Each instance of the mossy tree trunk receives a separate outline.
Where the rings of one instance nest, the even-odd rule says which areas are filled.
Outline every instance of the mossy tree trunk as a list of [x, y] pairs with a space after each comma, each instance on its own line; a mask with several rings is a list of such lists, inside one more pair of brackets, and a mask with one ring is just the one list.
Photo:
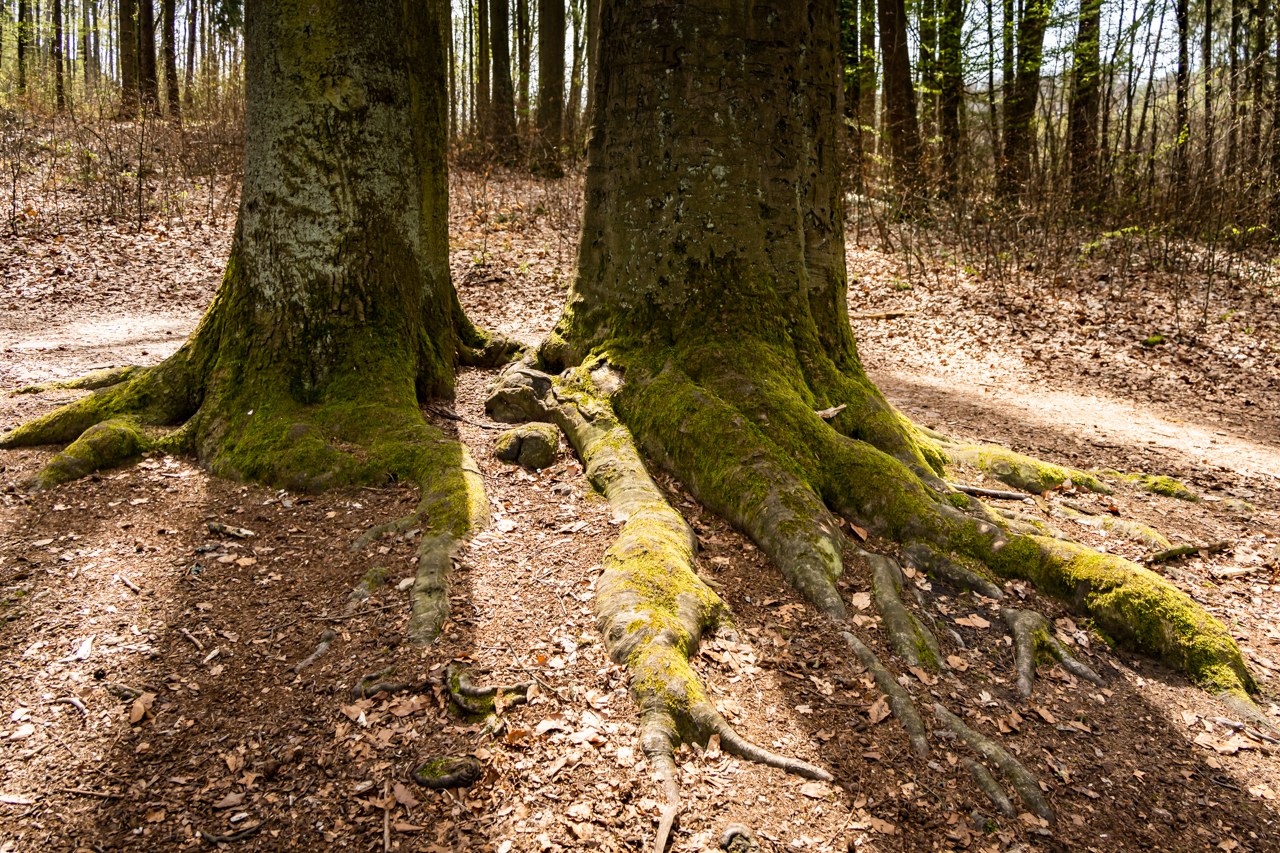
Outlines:
[[419, 482], [432, 515], [430, 566], [436, 585], [451, 547], [484, 518], [484, 499], [468, 476], [465, 449], [425, 423], [418, 406], [425, 397], [450, 393], [458, 360], [476, 361], [503, 349], [466, 322], [450, 279], [447, 250], [447, 216], [445, 47], [439, 18], [449, 12], [442, 0], [409, 4], [386, 0], [325, 0], [280, 4], [262, 1], [246, 4], [247, 134], [241, 205], [224, 281], [195, 333], [171, 358], [3, 436], [1, 446], [72, 442], [90, 426], [109, 420], [176, 429], [158, 440], [166, 450], [193, 452], [214, 474], [311, 491], [353, 483]]
[[910, 423], [889, 405], [864, 372], [848, 321], [843, 220], [839, 182], [839, 32], [835, 0], [799, 6], [779, 0], [738, 4], [714, 0], [604, 2], [600, 8], [600, 55], [577, 267], [564, 313], [537, 355], [548, 374], [578, 365], [604, 380], [600, 390], [649, 456], [676, 474], [703, 503], [744, 530], [812, 602], [838, 620], [846, 609], [834, 581], [842, 570], [841, 518], [903, 544], [915, 565], [990, 595], [1001, 594], [989, 575], [1027, 578], [1084, 610], [1113, 638], [1182, 667], [1199, 682], [1238, 692], [1254, 685], [1228, 632], [1183, 594], [1144, 568], [1076, 545], [1022, 534], [976, 501], [952, 491], [941, 478], [947, 461], [963, 459], [1020, 488], [1039, 492], [1070, 479], [1102, 491], [1109, 487], [1085, 473], [1045, 465], [1002, 449], [966, 447]]

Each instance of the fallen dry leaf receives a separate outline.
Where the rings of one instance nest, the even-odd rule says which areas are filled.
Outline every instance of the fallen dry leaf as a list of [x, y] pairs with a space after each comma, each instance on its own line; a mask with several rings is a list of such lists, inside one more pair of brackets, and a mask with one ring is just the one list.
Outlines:
[[881, 696], [871, 707], [868, 711], [868, 719], [871, 724], [877, 724], [889, 716], [890, 710], [885, 696]]

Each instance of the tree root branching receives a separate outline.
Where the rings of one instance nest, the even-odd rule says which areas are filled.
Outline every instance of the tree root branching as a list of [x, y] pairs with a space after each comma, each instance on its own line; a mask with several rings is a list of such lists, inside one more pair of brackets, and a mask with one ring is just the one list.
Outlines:
[[584, 461], [588, 480], [608, 498], [616, 516], [625, 519], [617, 540], [606, 552], [596, 591], [597, 623], [611, 658], [629, 670], [631, 692], [640, 709], [640, 741], [666, 799], [653, 849], [663, 851], [680, 807], [674, 749], [684, 738], [703, 742], [718, 734], [724, 751], [808, 778], [830, 780], [829, 772], [802, 761], [772, 753], [742, 739], [718, 713], [688, 661], [704, 631], [710, 629], [736, 636], [727, 606], [696, 574], [693, 557], [697, 542], [691, 529], [671, 507], [647, 473], [628, 430], [619, 423], [605, 395], [620, 385], [620, 377], [603, 364], [593, 372], [581, 366], [554, 379], [526, 364], [509, 366], [495, 385], [486, 406], [498, 421], [539, 420], [555, 422]]
[[470, 671], [456, 662], [449, 664], [446, 670], [446, 679], [450, 696], [454, 703], [465, 712], [472, 715], [486, 715], [494, 712], [497, 702], [507, 706], [527, 703], [527, 692], [533, 682], [523, 682], [514, 684], [477, 687], [472, 683]]
[[923, 543], [918, 542], [903, 549], [903, 555], [911, 567], [943, 579], [960, 589], [972, 591], [991, 599], [998, 600], [1004, 597], [1003, 591], [990, 579], [941, 554], [931, 547]]
[[53, 390], [96, 390], [110, 387], [130, 379], [147, 368], [136, 365], [130, 365], [93, 371], [82, 376], [71, 380], [50, 382], [26, 386], [10, 392], [10, 396], [41, 393]]
[[934, 713], [950, 730], [964, 741], [985, 760], [999, 767], [1026, 806], [1040, 818], [1052, 824], [1057, 820], [1042, 793], [1038, 781], [1020, 763], [994, 742], [970, 728], [940, 704], [935, 703], [933, 707]]
[[1017, 812], [1007, 795], [985, 766], [971, 758], [964, 758], [961, 762], [971, 775], [979, 788], [988, 798], [1001, 814], [1008, 818], [1016, 818]]
[[1043, 649], [1056, 658], [1067, 672], [1098, 686], [1105, 686], [1105, 681], [1089, 667], [1074, 657], [1054, 636], [1052, 627], [1044, 616], [1033, 611], [1020, 609], [1002, 608], [1000, 614], [1013, 635], [1015, 654], [1015, 664], [1018, 675], [1018, 691], [1023, 698], [1029, 698], [1033, 691], [1038, 652]]
[[382, 693], [393, 694], [412, 690], [412, 684], [386, 681], [381, 680], [394, 674], [394, 668], [387, 670], [382, 670], [362, 676], [353, 686], [351, 696], [353, 701], [370, 697]]
[[1111, 487], [1090, 473], [1037, 460], [997, 446], [989, 445], [967, 445], [931, 430], [920, 430], [935, 440], [938, 448], [952, 464], [972, 466], [986, 475], [1016, 489], [1036, 494], [1055, 489], [1068, 481], [1096, 493], [1114, 494]]
[[905, 689], [881, 663], [872, 650], [851, 633], [846, 631], [840, 633], [860, 662], [871, 674], [878, 688], [885, 695], [891, 711], [907, 732], [914, 751], [922, 758], [928, 757], [929, 749], [927, 732], [919, 713], [910, 696]]
[[909, 667], [923, 667], [936, 671], [942, 666], [943, 657], [933, 633], [905, 607], [901, 599], [901, 591], [904, 580], [899, 565], [888, 557], [858, 550], [858, 556], [870, 563], [875, 604], [881, 616], [893, 648]]

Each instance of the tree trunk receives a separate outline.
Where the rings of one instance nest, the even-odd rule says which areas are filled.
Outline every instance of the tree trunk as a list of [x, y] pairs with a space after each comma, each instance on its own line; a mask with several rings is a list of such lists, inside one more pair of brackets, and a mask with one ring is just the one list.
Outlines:
[[846, 126], [846, 134], [841, 140], [848, 139], [848, 145], [844, 150], [854, 153], [851, 163], [845, 163], [846, 168], [853, 174], [854, 187], [860, 189], [861, 168], [860, 155], [861, 146], [858, 113], [863, 83], [860, 76], [859, 20], [859, 0], [839, 0], [840, 61], [843, 72], [842, 113]]
[[1004, 104], [1004, 154], [999, 177], [1000, 192], [1007, 198], [1024, 191], [1035, 147], [1034, 120], [1040, 84], [1040, 73], [1044, 40], [1051, 6], [1050, 0], [1025, 0], [1017, 31], [1017, 57], [1016, 70]]
[[1248, 170], [1252, 187], [1260, 186], [1263, 180], [1262, 163], [1262, 120], [1264, 111], [1266, 69], [1269, 52], [1269, 40], [1267, 36], [1269, 11], [1268, 0], [1254, 0], [1250, 8], [1250, 22], [1254, 39], [1253, 57], [1250, 76], [1252, 84], [1251, 115]]
[[993, 167], [999, 163], [1001, 148], [1001, 135], [996, 101], [994, 76], [996, 64], [995, 53], [995, 42], [993, 26], [994, 12], [994, 0], [987, 0], [986, 9], [987, 13], [986, 20], [988, 43], [988, 83], [987, 92], [989, 132]]
[[1204, 105], [1203, 128], [1204, 142], [1202, 172], [1204, 186], [1207, 192], [1212, 193], [1216, 178], [1214, 171], [1214, 156], [1213, 151], [1214, 137], [1213, 92], [1213, 65], [1212, 58], [1214, 5], [1213, 0], [1204, 0], [1204, 23], [1202, 35], [1202, 49], [1203, 97]]
[[1241, 0], [1232, 0], [1229, 39], [1229, 123], [1228, 146], [1224, 177], [1229, 181], [1234, 177], [1239, 161], [1239, 137], [1240, 73], [1239, 58], [1242, 22]]
[[919, 201], [923, 183], [920, 166], [920, 138], [917, 117], [915, 93], [912, 83], [907, 32], [907, 18], [904, 0], [878, 0], [883, 68], [883, 88], [887, 119], [885, 133], [889, 141], [895, 185], [906, 207], [914, 207]]
[[489, 140], [501, 161], [511, 161], [517, 156], [518, 142], [516, 135], [514, 91], [511, 72], [508, 0], [490, 0], [490, 24], [492, 67], [492, 121]]
[[538, 12], [539, 34], [539, 77], [537, 93], [537, 158], [540, 164], [554, 173], [559, 170], [558, 164], [564, 113], [564, 97], [565, 9], [564, 0], [539, 0]]
[[163, 49], [168, 115], [170, 121], [181, 122], [181, 105], [179, 84], [177, 72], [177, 60], [175, 38], [175, 22], [176, 0], [162, 0], [163, 28], [162, 44]]
[[935, 101], [938, 95], [939, 87], [937, 61], [938, 21], [938, 6], [942, 0], [919, 0], [919, 50], [920, 108], [924, 139], [933, 139], [935, 135]]
[[137, 0], [118, 0], [119, 19], [117, 35], [123, 115], [131, 115], [140, 103], [139, 76], [136, 26], [137, 20]]
[[197, 37], [197, 30], [198, 4], [197, 0], [187, 0], [186, 6], [187, 18], [187, 30], [186, 61], [184, 85], [184, 103], [188, 113], [192, 109], [194, 101], [194, 83], [195, 53]]
[[154, 108], [159, 104], [158, 78], [156, 66], [155, 22], [153, 0], [137, 0], [138, 6], [137, 31], [138, 59], [138, 68], [142, 97], [147, 104]]
[[[491, 141], [492, 115], [490, 65], [490, 47], [489, 0], [477, 0], [478, 45], [476, 82], [477, 86], [477, 107], [479, 138], [487, 143]], [[506, 0], [491, 0], [497, 4]]]
[[1175, 133], [1173, 157], [1173, 196], [1176, 210], [1181, 211], [1188, 191], [1189, 169], [1189, 100], [1190, 78], [1189, 46], [1190, 26], [1189, 0], [1175, 0], [1175, 16], [1178, 35], [1178, 63], [1175, 75]]
[[877, 0], [860, 0], [860, 62], [859, 79], [864, 82], [860, 87], [860, 102], [858, 108], [858, 118], [860, 125], [861, 156], [859, 165], [862, 172], [860, 180], [863, 187], [867, 186], [870, 178], [868, 164], [874, 152], [876, 139], [876, 109], [877, 85], [876, 38]]
[[17, 80], [18, 91], [21, 96], [27, 95], [27, 66], [32, 46], [32, 28], [30, 0], [18, 0], [18, 9], [16, 29], [16, 46]]
[[963, 103], [963, 51], [962, 30], [964, 19], [963, 0], [940, 0], [941, 16], [939, 28], [940, 94], [940, 110], [939, 123], [942, 141], [942, 162], [945, 185], [948, 195], [955, 196], [961, 175], [961, 165], [963, 158], [963, 143], [960, 120]]
[[[903, 544], [914, 565], [958, 577], [952, 556], [982, 563], [999, 576], [1031, 578], [1047, 593], [1070, 599], [1119, 642], [1178, 663], [1195, 680], [1238, 693], [1255, 686], [1227, 629], [1176, 588], [1134, 564], [1075, 543], [1012, 533], [986, 508], [954, 494], [938, 476], [955, 443], [916, 429], [889, 405], [862, 370], [848, 318], [841, 186], [838, 33], [835, 2], [758, 2], [750, 15], [721, 0], [604, 0], [601, 9], [596, 111], [590, 138], [578, 256], [564, 312], [538, 351], [503, 373], [486, 405], [495, 419], [556, 419], [624, 522], [596, 584], [595, 615], [610, 657], [627, 668], [640, 713], [640, 741], [667, 799], [653, 849], [662, 851], [679, 803], [675, 746], [716, 733], [726, 751], [818, 779], [820, 771], [751, 746], [726, 725], [686, 660], [705, 631], [726, 629], [724, 602], [692, 571], [696, 538], [646, 475], [636, 447], [672, 474], [705, 506], [744, 530], [801, 593], [834, 620], [846, 613], [837, 585], [846, 552], [877, 577], [877, 603], [895, 652], [926, 667], [940, 667], [932, 636], [893, 600], [897, 564], [848, 548], [838, 518]], [[1024, 457], [989, 449], [1036, 471], [1025, 487], [1035, 493], [1068, 476], [1106, 488], [1085, 472], [1051, 472]], [[929, 752], [927, 734], [905, 695], [894, 706], [920, 756]], [[967, 584], [1000, 598], [1000, 587], [969, 572]], [[969, 463], [996, 470], [975, 448]], [[816, 411], [840, 406], [828, 421]]]
[[53, 0], [51, 9], [53, 29], [53, 38], [51, 46], [51, 53], [54, 67], [55, 81], [55, 106], [60, 111], [66, 107], [66, 97], [64, 75], [64, 58], [62, 0]]
[[70, 440], [91, 426], [131, 431], [145, 444], [139, 425], [182, 426], [156, 442], [166, 452], [191, 452], [215, 474], [308, 492], [347, 485], [417, 481], [424, 497], [415, 515], [431, 517], [419, 550], [408, 635], [417, 644], [432, 640], [448, 612], [446, 577], [451, 559], [466, 537], [488, 517], [482, 482], [462, 445], [424, 422], [419, 406], [428, 396], [450, 393], [458, 360], [478, 361], [484, 339], [466, 322], [449, 276], [447, 220], [445, 49], [440, 18], [449, 8], [441, 1], [406, 3], [395, 0], [311, 0], [299, 6], [252, 0], [245, 7], [246, 129], [243, 190], [228, 266], [212, 305], [192, 336], [175, 354], [156, 367], [137, 369], [128, 380], [7, 433], [2, 446]]
[[1084, 0], [1080, 9], [1072, 69], [1071, 96], [1068, 111], [1068, 151], [1070, 159], [1070, 188], [1073, 205], [1077, 210], [1093, 215], [1097, 206], [1097, 127], [1100, 74], [1100, 43], [1099, 36], [1101, 0]]
[[578, 141], [584, 82], [586, 0], [569, 0], [569, 16], [573, 26], [572, 57], [569, 72], [569, 94], [563, 114], [562, 139], [569, 148], [572, 156], [576, 159], [579, 150]]
[[[586, 103], [582, 118], [587, 133], [583, 136], [589, 136], [594, 119], [596, 92], [596, 75], [600, 63], [598, 30], [599, 26], [600, 6], [603, 0], [585, 0], [586, 12], [586, 40], [584, 60], [586, 67]], [[589, 138], [583, 141], [589, 143]]]
[[531, 40], [531, 36], [528, 0], [516, 0], [516, 32], [518, 80], [516, 110], [518, 135], [522, 138], [527, 136], [529, 131], [530, 106]]

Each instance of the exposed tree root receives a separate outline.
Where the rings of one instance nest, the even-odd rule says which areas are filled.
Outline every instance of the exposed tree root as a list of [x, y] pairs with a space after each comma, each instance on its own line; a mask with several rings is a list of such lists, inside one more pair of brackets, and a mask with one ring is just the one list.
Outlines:
[[581, 367], [554, 379], [522, 363], [508, 368], [496, 383], [486, 407], [497, 420], [547, 420], [559, 426], [584, 462], [587, 479], [608, 498], [616, 516], [626, 520], [615, 543], [606, 552], [596, 590], [596, 620], [610, 656], [630, 672], [631, 692], [640, 709], [640, 741], [666, 800], [654, 849], [663, 851], [680, 807], [674, 749], [683, 740], [705, 741], [718, 734], [724, 751], [812, 779], [830, 780], [829, 772], [801, 761], [772, 753], [742, 739], [717, 711], [687, 661], [707, 629], [736, 635], [728, 609], [716, 593], [696, 576], [693, 557], [697, 540], [681, 516], [672, 509], [646, 471], [627, 429], [618, 422], [605, 396], [620, 379], [604, 364], [593, 373]]
[[992, 512], [1001, 518], [1004, 525], [1010, 532], [1028, 535], [1041, 535], [1063, 540], [1070, 540], [1071, 538], [1061, 531], [1038, 518], [1018, 511], [1000, 507], [991, 507]]
[[1002, 748], [989, 739], [965, 725], [961, 720], [940, 704], [936, 703], [932, 706], [936, 716], [952, 731], [984, 759], [996, 765], [1004, 774], [1025, 805], [1040, 818], [1051, 823], [1055, 822], [1055, 816], [1041, 792], [1038, 781], [1021, 764]]
[[1004, 597], [1004, 593], [991, 579], [962, 565], [958, 560], [944, 556], [932, 547], [924, 543], [918, 542], [903, 549], [903, 555], [912, 567], [942, 578], [958, 588], [972, 591], [991, 599], [998, 600]]
[[357, 538], [348, 549], [352, 554], [364, 549], [385, 535], [399, 534], [412, 529], [420, 524], [421, 520], [419, 513], [415, 512], [371, 527]]
[[1165, 549], [1171, 546], [1169, 540], [1157, 531], [1146, 525], [1125, 519], [1083, 513], [1065, 504], [1057, 509], [1058, 516], [1086, 526], [1117, 534], [1134, 541], [1140, 542], [1153, 549]]
[[897, 563], [881, 555], [858, 551], [858, 556], [870, 563], [875, 603], [893, 648], [909, 667], [924, 667], [935, 671], [943, 666], [943, 658], [936, 639], [930, 630], [905, 607], [900, 596], [904, 579]]
[[351, 696], [353, 701], [370, 697], [382, 693], [393, 694], [412, 690], [412, 684], [383, 681], [379, 680], [394, 674], [394, 670], [389, 671], [383, 670], [363, 676], [353, 685]]
[[1165, 550], [1154, 553], [1146, 558], [1148, 562], [1154, 563], [1163, 562], [1203, 552], [1207, 554], [1219, 553], [1230, 547], [1230, 541], [1219, 541], [1202, 545], [1182, 545], [1170, 547]]
[[754, 832], [748, 827], [739, 823], [732, 823], [727, 825], [720, 835], [719, 840], [719, 846], [728, 853], [757, 853], [760, 849], [759, 841]]
[[848, 631], [840, 633], [860, 662], [871, 674], [878, 688], [885, 695], [891, 711], [907, 732], [914, 751], [922, 758], [927, 757], [929, 749], [926, 729], [917, 709], [910, 696], [878, 659], [873, 652], [854, 635]]
[[314, 661], [327, 652], [336, 635], [334, 631], [330, 629], [326, 629], [321, 634], [319, 643], [315, 651], [309, 656], [294, 666], [291, 670], [296, 674], [301, 673], [301, 671], [311, 665]]
[[967, 445], [931, 430], [920, 430], [935, 440], [938, 448], [952, 464], [973, 466], [988, 476], [1014, 488], [1036, 494], [1054, 489], [1068, 481], [1091, 491], [1108, 495], [1113, 493], [1112, 488], [1091, 473], [1043, 462], [993, 445]]
[[50, 382], [26, 386], [10, 392], [10, 396], [39, 393], [55, 390], [96, 390], [113, 386], [132, 378], [145, 369], [143, 366], [130, 365], [94, 371], [72, 380]]
[[133, 461], [152, 446], [152, 441], [141, 432], [137, 423], [128, 418], [118, 417], [95, 425], [86, 430], [73, 442], [49, 461], [36, 476], [31, 490], [38, 492], [84, 477], [98, 470]]
[[1054, 637], [1052, 627], [1042, 615], [1033, 611], [1008, 608], [1002, 608], [1000, 613], [1013, 635], [1019, 694], [1024, 698], [1030, 697], [1033, 691], [1038, 652], [1043, 649], [1056, 658], [1067, 671], [1098, 686], [1105, 686], [1105, 681], [1089, 667], [1078, 660]]
[[533, 682], [525, 682], [508, 685], [495, 685], [484, 687], [477, 687], [472, 682], [469, 670], [456, 662], [449, 664], [446, 670], [447, 688], [451, 698], [457, 706], [467, 713], [473, 715], [482, 715], [493, 713], [498, 702], [507, 706], [524, 704], [528, 701], [527, 692]]
[[1016, 810], [1007, 795], [984, 765], [970, 758], [964, 758], [961, 762], [974, 779], [979, 788], [988, 798], [1001, 814], [1008, 818], [1014, 818], [1017, 814]]
[[483, 776], [483, 767], [478, 760], [470, 756], [446, 756], [429, 760], [413, 770], [411, 776], [416, 783], [429, 790], [440, 790], [469, 787]]

